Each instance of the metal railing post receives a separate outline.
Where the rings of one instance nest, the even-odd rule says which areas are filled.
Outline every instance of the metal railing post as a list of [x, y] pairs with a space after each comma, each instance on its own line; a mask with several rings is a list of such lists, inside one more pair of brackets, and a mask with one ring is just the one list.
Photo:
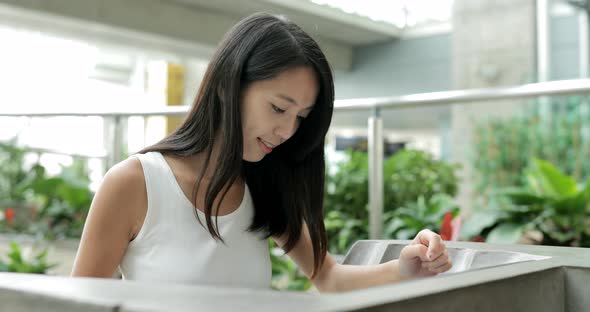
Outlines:
[[107, 152], [107, 156], [105, 160], [105, 165], [104, 169], [105, 173], [113, 166], [122, 160], [123, 145], [122, 116], [120, 115], [112, 115], [110, 116], [104, 116], [105, 134], [104, 138]]
[[[546, 82], [550, 80], [550, 68], [551, 64], [550, 49], [550, 19], [549, 0], [536, 0], [536, 29], [537, 49], [536, 53], [537, 59], [537, 78], [539, 82]], [[552, 111], [551, 99], [547, 96], [541, 96], [538, 100], [537, 110], [543, 123], [548, 123], [551, 121]], [[542, 129], [547, 136], [550, 130], [548, 126]], [[552, 147], [544, 146], [544, 149], [548, 149]]]
[[383, 162], [383, 147], [384, 143], [383, 136], [383, 124], [379, 108], [375, 108], [373, 116], [369, 117], [368, 124], [368, 146], [369, 168], [369, 235], [371, 239], [381, 239], [383, 235]]
[[118, 163], [122, 160], [123, 156], [123, 131], [122, 116], [113, 116], [113, 123], [112, 154], [113, 152], [112, 161], [111, 167], [112, 166]]

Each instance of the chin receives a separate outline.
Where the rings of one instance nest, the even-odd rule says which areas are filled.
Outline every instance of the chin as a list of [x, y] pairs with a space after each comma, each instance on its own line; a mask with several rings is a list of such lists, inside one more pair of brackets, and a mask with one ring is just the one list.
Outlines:
[[244, 154], [243, 156], [243, 160], [249, 162], [257, 162], [261, 161], [264, 157], [265, 155], [260, 153], [260, 154], [255, 155], [249, 154]]

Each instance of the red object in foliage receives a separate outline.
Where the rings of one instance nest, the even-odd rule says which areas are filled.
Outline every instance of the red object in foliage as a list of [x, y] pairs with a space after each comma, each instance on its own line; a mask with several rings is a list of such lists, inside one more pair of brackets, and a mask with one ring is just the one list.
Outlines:
[[443, 219], [441, 227], [440, 235], [443, 240], [451, 240], [453, 235], [453, 230], [451, 222], [452, 222], [452, 213], [450, 212], [446, 212], [443, 218]]
[[10, 224], [13, 222], [15, 216], [15, 212], [13, 208], [6, 208], [4, 212], [4, 215], [7, 223]]
[[485, 239], [481, 236], [477, 236], [475, 237], [474, 237], [470, 240], [473, 242], [485, 242]]

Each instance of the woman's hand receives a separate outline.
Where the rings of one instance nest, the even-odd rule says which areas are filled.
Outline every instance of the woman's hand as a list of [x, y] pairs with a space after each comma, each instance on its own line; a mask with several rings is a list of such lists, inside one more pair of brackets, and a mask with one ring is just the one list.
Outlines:
[[429, 230], [421, 230], [411, 243], [402, 249], [399, 259], [399, 271], [402, 278], [422, 277], [431, 276], [447, 271], [453, 266], [443, 241], [439, 235]]

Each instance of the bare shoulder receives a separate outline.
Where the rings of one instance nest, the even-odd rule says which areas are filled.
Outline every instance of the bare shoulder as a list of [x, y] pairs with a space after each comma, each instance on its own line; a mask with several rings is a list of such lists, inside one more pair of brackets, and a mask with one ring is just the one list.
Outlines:
[[72, 274], [74, 276], [111, 277], [122, 259], [129, 241], [133, 239], [142, 223], [147, 209], [147, 197], [142, 166], [137, 158], [132, 157], [125, 160], [109, 169], [94, 197], [85, 224]]
[[131, 157], [110, 168], [104, 177], [100, 187], [95, 197], [95, 205], [105, 213], [113, 213], [126, 220], [128, 225], [131, 229], [132, 238], [142, 223], [147, 210], [147, 194], [143, 169], [140, 161], [135, 157]]
[[125, 188], [145, 188], [144, 175], [142, 166], [140, 161], [135, 157], [131, 157], [123, 161], [110, 168], [104, 177], [103, 183], [116, 184], [120, 186], [125, 186]]

